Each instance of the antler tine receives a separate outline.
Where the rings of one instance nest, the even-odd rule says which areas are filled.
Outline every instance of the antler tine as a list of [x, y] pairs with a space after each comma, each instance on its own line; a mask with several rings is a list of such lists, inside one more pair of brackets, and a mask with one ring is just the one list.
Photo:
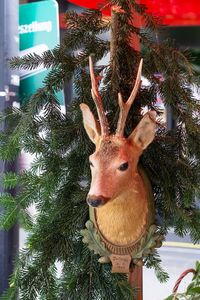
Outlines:
[[134, 87], [129, 98], [126, 102], [123, 102], [122, 96], [121, 93], [118, 93], [118, 101], [120, 109], [120, 113], [117, 126], [116, 135], [119, 136], [123, 136], [124, 132], [125, 124], [128, 114], [129, 111], [134, 101], [137, 94], [138, 90], [140, 86], [142, 69], [143, 59], [141, 59], [140, 62], [139, 66], [135, 83]]
[[101, 129], [101, 134], [102, 136], [106, 136], [109, 135], [109, 127], [107, 117], [106, 117], [102, 102], [102, 100], [100, 94], [98, 90], [98, 83], [94, 73], [93, 63], [92, 58], [93, 57], [89, 56], [89, 66], [91, 81], [92, 88], [91, 91], [92, 97], [95, 103], [97, 110], [99, 118]]

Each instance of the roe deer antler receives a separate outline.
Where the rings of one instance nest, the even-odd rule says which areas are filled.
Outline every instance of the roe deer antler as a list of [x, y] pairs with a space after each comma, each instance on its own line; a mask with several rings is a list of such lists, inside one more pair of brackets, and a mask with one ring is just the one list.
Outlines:
[[118, 101], [120, 109], [120, 112], [117, 126], [116, 133], [117, 136], [123, 136], [124, 132], [125, 125], [129, 110], [130, 110], [131, 106], [133, 103], [137, 94], [140, 84], [141, 80], [141, 76], [143, 60], [141, 58], [139, 66], [135, 83], [134, 87], [129, 98], [126, 102], [123, 102], [123, 101], [121, 93], [118, 93]]
[[89, 56], [89, 65], [91, 81], [92, 88], [91, 91], [92, 97], [95, 103], [97, 110], [99, 118], [101, 129], [101, 135], [104, 136], [108, 136], [109, 134], [109, 127], [107, 117], [106, 117], [102, 102], [102, 100], [100, 94], [98, 90], [98, 82], [96, 78], [94, 73], [93, 62], [91, 56]]

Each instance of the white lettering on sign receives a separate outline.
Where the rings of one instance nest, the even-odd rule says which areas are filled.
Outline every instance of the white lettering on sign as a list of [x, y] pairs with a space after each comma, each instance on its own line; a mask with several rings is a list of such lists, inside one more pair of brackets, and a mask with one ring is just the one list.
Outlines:
[[51, 32], [52, 30], [52, 23], [51, 21], [41, 22], [33, 21], [32, 23], [28, 24], [24, 24], [19, 26], [19, 34], [23, 34], [37, 32], [45, 31], [46, 32]]

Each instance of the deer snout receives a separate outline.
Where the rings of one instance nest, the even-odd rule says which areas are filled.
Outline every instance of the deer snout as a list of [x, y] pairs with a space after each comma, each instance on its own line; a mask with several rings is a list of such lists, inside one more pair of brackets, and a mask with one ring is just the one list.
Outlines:
[[96, 207], [96, 208], [101, 206], [105, 204], [109, 199], [102, 196], [96, 196], [88, 195], [87, 200], [88, 205], [93, 206], [91, 207]]

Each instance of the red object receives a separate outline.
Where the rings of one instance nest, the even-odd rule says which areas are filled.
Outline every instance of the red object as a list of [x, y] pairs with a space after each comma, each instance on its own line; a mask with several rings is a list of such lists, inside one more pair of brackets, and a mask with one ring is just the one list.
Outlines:
[[[141, 3], [146, 5], [149, 11], [163, 18], [164, 25], [165, 24], [173, 26], [177, 26], [200, 25], [200, 0], [140, 0]], [[76, 5], [81, 6], [85, 8], [99, 8], [99, 5], [104, 1], [100, 0], [70, 0], [68, 1]], [[105, 15], [109, 15], [110, 11], [109, 7], [102, 11]]]
[[179, 286], [182, 280], [187, 274], [191, 273], [196, 274], [196, 270], [192, 269], [188, 269], [182, 273], [176, 282], [174, 287], [173, 290], [173, 292], [174, 296], [177, 292]]

